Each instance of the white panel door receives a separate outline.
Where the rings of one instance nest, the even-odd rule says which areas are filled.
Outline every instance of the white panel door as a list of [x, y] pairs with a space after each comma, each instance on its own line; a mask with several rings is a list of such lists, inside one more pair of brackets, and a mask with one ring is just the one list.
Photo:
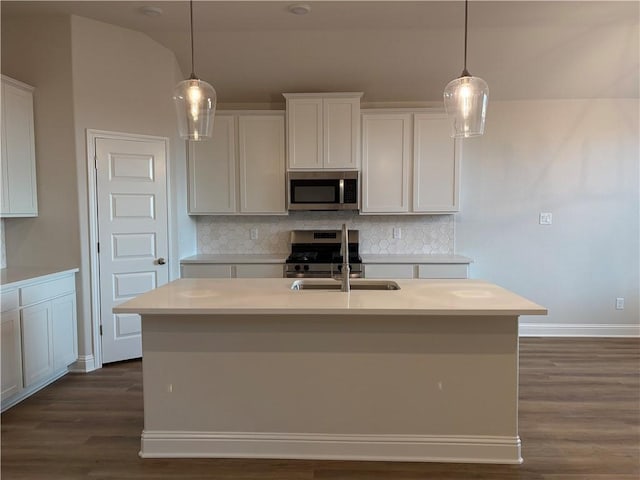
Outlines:
[[284, 127], [284, 117], [280, 115], [240, 115], [238, 128], [239, 136], [240, 210], [243, 213], [266, 214], [286, 214], [286, 205]]
[[96, 138], [96, 153], [100, 283], [100, 311], [102, 330], [102, 363], [141, 357], [141, 318], [136, 314], [112, 314], [112, 308], [125, 301], [168, 282], [168, 234], [165, 142], [161, 140]]
[[411, 146], [411, 114], [363, 114], [362, 119], [363, 124], [362, 139], [362, 213], [409, 212], [409, 189]]

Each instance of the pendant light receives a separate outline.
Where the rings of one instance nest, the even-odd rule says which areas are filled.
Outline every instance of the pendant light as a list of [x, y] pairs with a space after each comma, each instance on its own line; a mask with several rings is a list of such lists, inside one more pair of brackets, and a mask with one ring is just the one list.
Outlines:
[[468, 0], [465, 0], [465, 25], [464, 48], [464, 68], [460, 77], [453, 80], [445, 87], [444, 98], [445, 109], [452, 122], [451, 137], [469, 137], [482, 135], [484, 130], [489, 90], [486, 82], [482, 78], [471, 76], [467, 69], [467, 34]]
[[197, 78], [194, 72], [194, 51], [193, 28], [193, 0], [190, 0], [190, 21], [191, 43], [191, 76], [186, 80], [182, 81], [175, 87], [173, 99], [175, 103], [180, 137], [184, 139], [197, 141], [211, 138], [213, 129], [213, 121], [216, 107], [217, 97], [214, 88], [208, 83]]

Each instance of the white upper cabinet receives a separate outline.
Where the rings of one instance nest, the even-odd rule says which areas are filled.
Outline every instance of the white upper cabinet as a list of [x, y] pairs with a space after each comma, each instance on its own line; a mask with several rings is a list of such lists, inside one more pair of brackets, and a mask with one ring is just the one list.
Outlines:
[[376, 213], [409, 212], [409, 183], [412, 151], [411, 136], [411, 114], [400, 113], [376, 114], [362, 114], [362, 213]]
[[445, 115], [436, 113], [391, 112], [380, 110], [363, 113], [362, 118], [362, 201], [362, 214], [402, 213], [423, 214], [451, 213], [459, 210], [459, 174], [460, 166], [458, 145], [449, 135], [449, 123]]
[[430, 114], [414, 114], [413, 194], [413, 212], [438, 213], [459, 212], [459, 171], [460, 167], [459, 148], [460, 142], [450, 137], [450, 123], [446, 115]]
[[281, 113], [273, 115], [243, 115], [238, 117], [239, 127], [239, 138], [240, 212], [248, 214], [261, 214], [286, 213], [285, 196], [285, 170], [284, 117]]
[[2, 82], [1, 143], [2, 191], [0, 217], [30, 217], [37, 216], [37, 200], [34, 127], [33, 88], [27, 85], [2, 75]]
[[189, 214], [286, 214], [284, 112], [235, 113], [219, 112], [215, 117], [213, 138], [207, 141], [189, 142]]
[[360, 120], [360, 99], [363, 93], [355, 93], [299, 94], [285, 93], [287, 117], [287, 154], [289, 170], [317, 170], [322, 169], [345, 170], [359, 170]]
[[188, 141], [189, 193], [189, 214], [232, 213], [236, 213], [236, 148], [235, 117], [231, 115], [223, 115], [217, 114], [214, 119], [213, 137], [209, 141]]

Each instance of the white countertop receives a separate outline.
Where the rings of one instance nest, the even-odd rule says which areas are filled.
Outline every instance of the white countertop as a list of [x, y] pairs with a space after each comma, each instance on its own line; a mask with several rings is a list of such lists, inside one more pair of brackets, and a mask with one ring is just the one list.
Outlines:
[[363, 264], [468, 264], [474, 262], [470, 258], [460, 255], [447, 255], [425, 254], [361, 254]]
[[[308, 290], [296, 291], [291, 290], [292, 279], [228, 279], [190, 278], [177, 280], [128, 301], [113, 309], [114, 313], [162, 314], [183, 315], [225, 314], [297, 314], [331, 315], [339, 314], [362, 315], [382, 314], [429, 315], [546, 315], [546, 309], [526, 299], [495, 285], [483, 281], [463, 279], [449, 280], [395, 280], [402, 289], [395, 291], [370, 291], [354, 290], [349, 293], [337, 291]], [[335, 280], [313, 280], [331, 283]]]
[[79, 268], [72, 268], [68, 269], [57, 267], [8, 267], [0, 270], [0, 285], [4, 288], [8, 288], [19, 287], [21, 284], [33, 281], [35, 279], [43, 280], [49, 277], [52, 278], [59, 275], [78, 272]]
[[266, 263], [284, 264], [288, 255], [286, 252], [281, 254], [200, 254], [184, 258], [180, 260], [180, 263], [185, 264], [268, 264]]

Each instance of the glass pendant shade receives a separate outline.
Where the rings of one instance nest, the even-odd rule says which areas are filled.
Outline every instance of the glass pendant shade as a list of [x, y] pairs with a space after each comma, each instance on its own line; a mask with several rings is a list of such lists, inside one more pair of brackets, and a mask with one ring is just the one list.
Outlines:
[[451, 137], [470, 137], [482, 135], [484, 132], [485, 122], [489, 91], [487, 83], [482, 78], [471, 76], [462, 76], [448, 83], [445, 89], [444, 94], [444, 102], [446, 111], [452, 123]]
[[175, 103], [178, 121], [178, 126], [180, 137], [184, 139], [196, 141], [211, 138], [213, 130], [213, 123], [217, 99], [216, 93], [213, 87], [207, 82], [194, 78], [190, 78], [181, 82], [175, 87], [173, 99]]

